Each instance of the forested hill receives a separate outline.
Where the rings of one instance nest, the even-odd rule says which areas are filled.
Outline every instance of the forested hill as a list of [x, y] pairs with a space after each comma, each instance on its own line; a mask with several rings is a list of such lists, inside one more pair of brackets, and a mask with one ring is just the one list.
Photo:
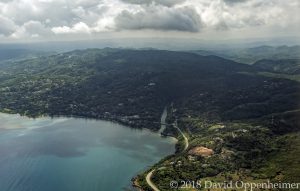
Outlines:
[[18, 113], [31, 116], [48, 115], [52, 116], [59, 115], [72, 115], [84, 117], [101, 118], [116, 120], [135, 127], [144, 127], [154, 129], [160, 128], [158, 122], [163, 108], [173, 102], [178, 106], [185, 115], [199, 115], [215, 121], [220, 121], [236, 119], [248, 119], [297, 109], [297, 101], [299, 97], [299, 83], [289, 80], [268, 78], [256, 75], [257, 68], [251, 66], [239, 64], [216, 56], [202, 56], [190, 53], [156, 50], [143, 50], [113, 49], [108, 48], [104, 49], [98, 49], [76, 50], [71, 52], [22, 61], [0, 64], [0, 111]]
[[295, 75], [299, 75], [300, 73], [300, 59], [289, 59], [271, 60], [266, 59], [262, 60], [259, 60], [252, 65], [262, 70], [269, 72], [279, 73], [286, 74]]
[[[167, 124], [178, 124], [180, 131], [176, 130], [173, 125], [168, 125], [163, 133], [177, 137], [179, 141], [176, 147], [177, 154], [165, 158], [156, 166], [161, 168], [153, 173], [152, 181], [163, 191], [169, 190], [170, 180], [179, 180], [183, 177], [190, 180], [199, 180], [208, 177], [226, 181], [241, 177], [262, 180], [266, 179], [277, 180], [279, 175], [282, 182], [286, 180], [299, 182], [299, 161], [295, 154], [300, 152], [299, 140], [300, 118], [299, 102], [300, 94], [300, 87], [299, 82], [286, 79], [261, 76], [267, 69], [260, 67], [241, 64], [215, 56], [202, 56], [191, 53], [156, 50], [143, 50], [113, 49], [98, 49], [78, 50], [70, 52], [21, 61], [12, 61], [0, 64], [0, 112], [17, 113], [34, 117], [45, 115], [55, 116], [59, 115], [97, 118], [117, 121], [133, 127], [156, 130], [160, 128], [160, 118], [163, 110], [167, 105], [168, 111]], [[191, 156], [194, 148], [203, 148], [203, 146], [212, 150], [214, 154], [210, 157]], [[146, 191], [151, 190], [146, 180], [147, 172], [139, 175], [136, 180], [141, 188]], [[294, 145], [287, 153], [286, 148]], [[183, 138], [184, 133], [188, 144]]]

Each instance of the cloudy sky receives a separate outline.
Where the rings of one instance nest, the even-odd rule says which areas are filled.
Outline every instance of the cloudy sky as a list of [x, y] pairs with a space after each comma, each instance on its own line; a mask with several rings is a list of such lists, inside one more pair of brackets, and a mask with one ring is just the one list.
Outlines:
[[270, 36], [276, 37], [289, 36], [297, 36], [300, 30], [300, 0], [0, 0], [0, 39], [2, 42], [7, 41], [18, 41], [51, 40], [78, 39], [142, 37], [167, 37], [211, 39], [238, 38], [252, 38]]

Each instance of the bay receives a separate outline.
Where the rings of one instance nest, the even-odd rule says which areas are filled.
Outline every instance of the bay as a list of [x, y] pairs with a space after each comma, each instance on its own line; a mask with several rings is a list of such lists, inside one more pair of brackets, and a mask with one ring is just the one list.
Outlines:
[[158, 133], [154, 133], [148, 130], [142, 130], [134, 129], [115, 123], [100, 120], [96, 120], [72, 118], [52, 118], [44, 117], [36, 119], [32, 119], [15, 115], [0, 113], [0, 190], [11, 191], [118, 191], [129, 189], [131, 184], [130, 180], [138, 173], [148, 168], [164, 157], [173, 153], [175, 149], [175, 141], [171, 138], [162, 138]]

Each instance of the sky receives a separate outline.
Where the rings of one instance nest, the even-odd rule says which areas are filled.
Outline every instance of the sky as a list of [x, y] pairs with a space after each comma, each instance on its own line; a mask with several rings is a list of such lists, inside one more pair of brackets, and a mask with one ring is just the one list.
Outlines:
[[194, 38], [209, 40], [260, 38], [268, 37], [299, 36], [300, 28], [300, 0], [0, 0], [0, 42], [44, 41], [90, 39], [131, 38]]

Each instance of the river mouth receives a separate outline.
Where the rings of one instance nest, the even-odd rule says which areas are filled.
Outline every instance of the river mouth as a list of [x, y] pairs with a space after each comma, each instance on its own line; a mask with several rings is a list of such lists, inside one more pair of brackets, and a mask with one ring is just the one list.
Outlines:
[[120, 191], [130, 187], [131, 183], [130, 180], [138, 173], [148, 168], [166, 156], [174, 153], [175, 149], [175, 142], [173, 138], [162, 138], [158, 133], [154, 133], [148, 130], [142, 130], [129, 128], [122, 125], [106, 121], [98, 120], [67, 118], [47, 118], [31, 119], [17, 115], [0, 114], [0, 186], [1, 190], [10, 191], [100, 191]]

